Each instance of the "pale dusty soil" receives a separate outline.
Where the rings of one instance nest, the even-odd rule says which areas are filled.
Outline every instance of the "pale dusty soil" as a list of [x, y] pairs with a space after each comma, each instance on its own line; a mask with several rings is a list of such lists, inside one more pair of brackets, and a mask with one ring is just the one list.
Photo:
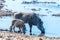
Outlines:
[[39, 36], [41, 37], [35, 36], [26, 35], [18, 33], [17, 33], [6, 31], [0, 31], [0, 40], [60, 40], [60, 38], [53, 38], [49, 37], [51, 38], [44, 36]]

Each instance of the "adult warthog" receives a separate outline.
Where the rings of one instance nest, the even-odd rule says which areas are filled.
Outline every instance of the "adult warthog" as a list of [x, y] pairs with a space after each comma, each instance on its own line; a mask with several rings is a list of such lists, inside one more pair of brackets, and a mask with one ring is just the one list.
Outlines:
[[38, 26], [37, 27], [40, 31], [41, 29], [41, 35], [44, 35], [45, 33], [45, 29], [44, 29], [42, 20], [38, 17], [40, 16], [36, 16], [38, 15], [34, 13], [30, 13], [20, 12], [15, 12], [14, 15], [15, 19], [20, 19], [24, 21], [24, 22], [29, 24], [30, 28], [30, 35], [32, 35], [32, 25]]

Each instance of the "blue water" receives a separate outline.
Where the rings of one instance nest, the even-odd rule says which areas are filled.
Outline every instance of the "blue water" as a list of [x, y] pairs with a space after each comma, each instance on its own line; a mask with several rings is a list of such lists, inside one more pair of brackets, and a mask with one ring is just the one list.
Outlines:
[[[45, 17], [40, 17], [42, 20], [44, 24], [43, 25], [45, 29], [46, 33], [45, 35], [51, 37], [60, 37], [60, 30], [59, 32], [60, 28], [60, 17], [48, 16], [43, 16]], [[8, 29], [8, 31], [10, 27], [13, 19], [15, 18], [12, 17], [8, 17], [10, 16], [6, 17], [7, 16], [1, 18], [0, 19], [0, 29]], [[39, 36], [40, 30], [35, 26], [33, 26], [32, 31], [33, 34], [37, 36], [38, 34]], [[29, 25], [27, 24], [25, 24], [27, 29], [26, 34], [27, 35], [29, 35]], [[15, 29], [16, 30], [19, 28]]]
[[[17, 0], [19, 1], [15, 0], [16, 1], [8, 0], [10, 1], [6, 0], [5, 1], [7, 2], [3, 3], [8, 6], [3, 6], [5, 7], [1, 10], [9, 9], [7, 10], [12, 10], [12, 12], [19, 11], [17, 12], [22, 12], [20, 11], [25, 12], [36, 12], [34, 13], [41, 15], [39, 14], [44, 14], [48, 16], [40, 16], [40, 17], [42, 20], [44, 24], [43, 25], [45, 29], [46, 33], [45, 35], [51, 37], [60, 37], [60, 30], [59, 32], [60, 28], [60, 17], [50, 16], [53, 14], [55, 14], [60, 13], [60, 6], [56, 6], [59, 4], [60, 4], [60, 2], [56, 0], [53, 1], [57, 2], [57, 4], [41, 4], [43, 3], [39, 4], [22, 4], [20, 3], [24, 0]], [[12, 21], [14, 18], [12, 17], [2, 17], [2, 20], [0, 17], [0, 28], [3, 29], [9, 29], [10, 26]], [[35, 26], [33, 26], [32, 31], [33, 34], [39, 35], [40, 31], [41, 30], [37, 30], [39, 29]], [[26, 24], [27, 29], [26, 33], [27, 32], [26, 34], [29, 35], [29, 26], [30, 25]], [[30, 9], [34, 8], [38, 10], [40, 8], [42, 9], [38, 11], [33, 11]], [[25, 0], [27, 1], [29, 0]], [[50, 1], [51, 2], [53, 0]], [[32, 0], [30, 0], [30, 1], [31, 1]], [[38, 0], [38, 1], [39, 1], [40, 0]], [[44, 1], [45, 0], [43, 0], [43, 1]], [[47, 9], [49, 10], [46, 10]], [[17, 29], [16, 28], [16, 30], [17, 30]]]

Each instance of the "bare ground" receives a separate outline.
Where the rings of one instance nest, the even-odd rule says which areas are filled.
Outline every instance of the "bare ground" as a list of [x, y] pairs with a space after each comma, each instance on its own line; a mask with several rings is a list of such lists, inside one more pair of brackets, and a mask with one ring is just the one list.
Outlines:
[[39, 36], [41, 37], [37, 36], [34, 36], [26, 35], [18, 33], [11, 32], [7, 31], [0, 31], [0, 40], [60, 40], [60, 38], [58, 38], [52, 37], [54, 38], [43, 36]]

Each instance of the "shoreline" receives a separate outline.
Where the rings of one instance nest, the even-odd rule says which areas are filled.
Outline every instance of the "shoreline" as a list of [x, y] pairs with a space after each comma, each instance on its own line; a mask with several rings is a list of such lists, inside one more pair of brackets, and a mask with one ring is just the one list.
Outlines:
[[11, 32], [7, 31], [0, 31], [0, 40], [60, 40], [60, 38], [51, 37], [43, 36], [36, 36], [26, 35], [18, 33]]
[[[1, 10], [0, 11], [0, 17], [3, 16], [14, 16], [14, 13], [12, 12]], [[56, 16], [60, 17], [60, 13], [56, 13], [58, 14], [53, 14], [50, 16], [55, 16], [58, 17]], [[36, 14], [39, 16], [49, 16], [46, 14]]]

